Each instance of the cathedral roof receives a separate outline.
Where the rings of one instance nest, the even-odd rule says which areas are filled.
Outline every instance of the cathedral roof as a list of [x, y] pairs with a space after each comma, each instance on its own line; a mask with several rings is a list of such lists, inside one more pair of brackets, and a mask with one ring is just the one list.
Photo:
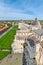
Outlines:
[[41, 28], [40, 20], [39, 22], [37, 18], [36, 17], [32, 24], [33, 26], [37, 26], [37, 27]]

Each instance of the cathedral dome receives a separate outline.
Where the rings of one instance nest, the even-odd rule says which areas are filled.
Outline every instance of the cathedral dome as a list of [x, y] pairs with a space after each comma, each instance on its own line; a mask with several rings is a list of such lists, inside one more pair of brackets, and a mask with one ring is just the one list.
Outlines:
[[36, 17], [32, 24], [34, 26], [36, 26], [40, 28], [41, 30], [41, 26], [40, 21], [39, 22], [37, 18]]

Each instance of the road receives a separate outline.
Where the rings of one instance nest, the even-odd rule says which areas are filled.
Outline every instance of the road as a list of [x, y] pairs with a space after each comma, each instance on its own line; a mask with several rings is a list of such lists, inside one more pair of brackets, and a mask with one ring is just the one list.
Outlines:
[[0, 39], [1, 38], [9, 31], [13, 28], [13, 26], [11, 27], [6, 31], [4, 33], [0, 35]]

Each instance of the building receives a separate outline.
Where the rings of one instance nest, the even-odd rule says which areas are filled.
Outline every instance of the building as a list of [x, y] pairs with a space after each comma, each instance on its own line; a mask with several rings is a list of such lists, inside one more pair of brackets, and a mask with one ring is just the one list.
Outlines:
[[13, 53], [23, 53], [23, 49], [24, 51], [23, 46], [24, 42], [27, 37], [32, 34], [30, 29], [28, 29], [26, 25], [24, 24], [26, 23], [19, 23], [19, 29], [21, 30], [17, 30], [15, 37], [15, 39], [12, 45], [12, 49]]
[[16, 39], [19, 40], [23, 40], [27, 39], [28, 36], [32, 34], [31, 30], [18, 30], [16, 34]]
[[33, 33], [36, 37], [37, 38], [41, 41], [43, 41], [43, 29], [37, 29], [39, 30], [34, 30]]
[[36, 57], [37, 65], [43, 65], [43, 44], [41, 43], [39, 44], [37, 44], [36, 47], [36, 54], [37, 52]]
[[15, 40], [12, 45], [12, 53], [23, 53], [23, 45], [24, 41], [22, 40], [23, 41], [19, 40]]
[[[25, 40], [24, 46], [24, 50], [25, 58], [27, 65], [43, 65], [43, 43], [40, 43], [40, 42], [36, 40], [36, 42], [34, 38], [27, 38], [29, 39]], [[36, 37], [36, 39], [37, 39], [37, 38]]]
[[36, 61], [35, 57], [36, 53], [36, 45], [35, 47], [36, 44], [33, 39], [30, 38], [29, 40], [29, 38], [25, 41], [24, 46], [24, 52], [27, 65], [36, 65]]
[[29, 26], [30, 29], [35, 30], [41, 29], [41, 26], [40, 21], [36, 20], [38, 19], [36, 17], [35, 20], [31, 23], [33, 24]]
[[19, 23], [19, 29], [21, 29], [17, 31], [15, 37], [15, 39], [12, 45], [12, 49], [13, 53], [24, 53], [25, 58], [26, 62], [27, 65], [43, 65], [43, 29], [41, 27], [40, 23], [37, 19], [37, 17], [34, 22], [33, 21], [32, 25], [30, 25], [23, 23], [23, 21]]

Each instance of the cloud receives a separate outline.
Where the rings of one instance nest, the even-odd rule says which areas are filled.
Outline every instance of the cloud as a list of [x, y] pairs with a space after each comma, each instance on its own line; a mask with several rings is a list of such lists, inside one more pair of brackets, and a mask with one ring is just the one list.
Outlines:
[[38, 17], [38, 19], [43, 19], [43, 8], [42, 10], [43, 6], [43, 0], [24, 0], [26, 1], [22, 0], [0, 0], [0, 20], [3, 19], [3, 20], [6, 19], [35, 19], [33, 18]]

